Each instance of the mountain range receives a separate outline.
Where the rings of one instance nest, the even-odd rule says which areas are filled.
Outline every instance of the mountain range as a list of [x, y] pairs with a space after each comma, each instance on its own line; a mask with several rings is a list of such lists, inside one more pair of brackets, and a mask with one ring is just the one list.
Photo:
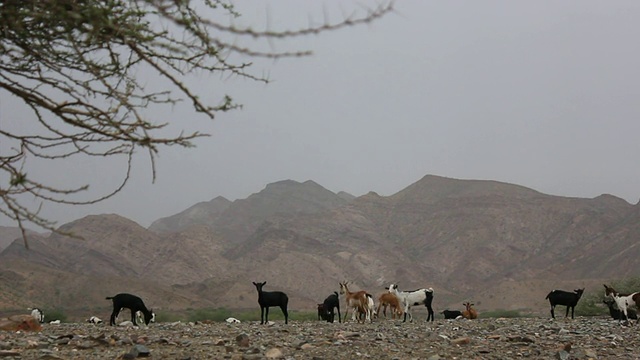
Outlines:
[[104, 298], [123, 291], [138, 294], [155, 309], [181, 310], [205, 307], [256, 308], [257, 294], [251, 281], [268, 281], [264, 291], [283, 290], [290, 296], [290, 308], [310, 311], [329, 294], [339, 289], [339, 281], [348, 280], [355, 291], [362, 288], [377, 296], [391, 283], [398, 283], [402, 291], [431, 286], [435, 290], [434, 309], [461, 308], [462, 301], [473, 301], [480, 312], [501, 309], [541, 314], [549, 312], [545, 296], [551, 289], [584, 287], [599, 292], [603, 282], [637, 275], [640, 256], [640, 207], [608, 194], [589, 199], [552, 196], [518, 185], [486, 180], [462, 180], [428, 175], [391, 196], [381, 196], [373, 192], [357, 197], [343, 192], [335, 193], [312, 181], [299, 182], [288, 180], [273, 183], [244, 199], [232, 201], [219, 197], [193, 205], [180, 213], [155, 221], [147, 228], [116, 214], [91, 215], [63, 225], [59, 229], [77, 236], [67, 237], [57, 234], [29, 234], [30, 250], [26, 249], [16, 228], [0, 228], [0, 311], [37, 306], [103, 314], [110, 305]]

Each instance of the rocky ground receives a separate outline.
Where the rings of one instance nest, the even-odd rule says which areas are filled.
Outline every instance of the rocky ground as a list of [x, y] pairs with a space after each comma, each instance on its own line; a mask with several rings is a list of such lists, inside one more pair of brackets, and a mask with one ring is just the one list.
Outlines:
[[149, 357], [153, 359], [421, 359], [512, 359], [519, 358], [542, 359], [640, 359], [640, 337], [638, 325], [629, 327], [618, 325], [617, 321], [603, 318], [581, 318], [551, 321], [545, 318], [501, 319], [439, 320], [427, 324], [422, 320], [410, 323], [388, 320], [379, 320], [371, 324], [311, 322], [291, 322], [287, 325], [279, 321], [267, 326], [252, 322], [236, 324], [218, 323], [158, 323], [147, 328], [115, 327], [77, 323], [56, 325], [45, 324], [40, 333], [18, 332], [0, 332], [0, 359], [132, 359], [138, 357]]

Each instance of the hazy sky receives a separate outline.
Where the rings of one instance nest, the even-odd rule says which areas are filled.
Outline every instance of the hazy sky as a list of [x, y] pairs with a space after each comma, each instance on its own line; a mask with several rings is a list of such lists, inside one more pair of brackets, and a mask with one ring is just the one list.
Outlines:
[[[205, 77], [193, 86], [210, 90], [212, 97], [228, 93], [244, 105], [244, 109], [220, 115], [213, 123], [200, 119], [183, 109], [157, 115], [214, 134], [197, 142], [196, 149], [165, 148], [157, 162], [157, 182], [152, 185], [150, 165], [143, 155], [138, 159], [132, 181], [120, 195], [92, 207], [57, 207], [47, 204], [42, 213], [63, 223], [91, 214], [117, 213], [147, 226], [158, 218], [175, 214], [196, 203], [220, 196], [233, 200], [261, 191], [267, 184], [286, 179], [301, 181], [312, 180], [334, 192], [394, 194], [428, 174], [465, 179], [486, 179], [519, 184], [548, 194], [591, 198], [607, 192], [636, 204], [640, 196], [640, 119], [640, 5], [639, 1], [396, 1], [395, 12], [372, 24], [290, 41], [255, 44], [276, 50], [295, 48], [314, 50], [313, 57], [255, 62], [254, 73], [268, 75], [274, 82], [268, 85], [236, 78]], [[295, 28], [328, 20], [335, 22], [367, 2], [293, 0], [266, 2], [237, 2], [243, 17], [235, 22], [274, 29]], [[93, 191], [101, 194], [124, 170], [101, 162], [80, 161], [67, 168], [40, 168], [52, 179], [67, 184], [91, 183]], [[8, 120], [12, 110], [7, 101], [0, 101], [0, 115]], [[0, 224], [10, 224], [0, 217]]]

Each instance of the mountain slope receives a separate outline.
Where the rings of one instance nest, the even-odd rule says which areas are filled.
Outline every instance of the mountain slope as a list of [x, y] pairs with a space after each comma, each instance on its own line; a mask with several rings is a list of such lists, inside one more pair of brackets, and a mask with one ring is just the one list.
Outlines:
[[220, 197], [159, 221], [148, 230], [129, 220], [116, 215], [90, 216], [62, 226], [64, 230], [82, 236], [84, 240], [62, 238], [57, 235], [37, 238], [29, 252], [17, 240], [0, 254], [0, 287], [8, 289], [0, 299], [0, 306], [24, 306], [26, 299], [40, 299], [44, 302], [64, 304], [66, 298], [55, 295], [55, 282], [72, 283], [75, 275], [77, 285], [65, 285], [70, 297], [93, 302], [108, 294], [125, 289], [143, 293], [165, 308], [224, 306], [230, 308], [255, 307], [256, 293], [250, 281], [268, 281], [267, 289], [288, 292], [293, 309], [313, 309], [313, 305], [337, 289], [339, 281], [349, 280], [355, 289], [365, 289], [377, 295], [393, 281], [405, 289], [430, 286], [436, 289], [435, 308], [440, 309], [471, 300], [482, 309], [526, 309], [540, 313], [548, 312], [543, 298], [550, 289], [598, 284], [602, 279], [636, 275], [640, 250], [636, 240], [640, 234], [640, 206], [609, 195], [588, 199], [551, 196], [521, 186], [491, 181], [449, 179], [435, 176], [426, 176], [388, 198], [372, 192], [353, 199], [333, 193], [313, 182], [284, 181], [268, 185], [262, 191], [231, 203]]

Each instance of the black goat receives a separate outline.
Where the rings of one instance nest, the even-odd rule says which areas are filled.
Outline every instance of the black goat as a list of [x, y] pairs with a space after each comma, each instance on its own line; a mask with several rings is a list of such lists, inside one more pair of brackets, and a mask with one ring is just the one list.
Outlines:
[[324, 309], [324, 305], [323, 303], [319, 303], [318, 305], [317, 303], [318, 320], [327, 320], [326, 318], [326, 314]]
[[433, 290], [431, 289], [425, 289], [426, 298], [425, 302], [425, 306], [427, 307], [428, 312], [428, 316], [426, 321], [429, 321], [430, 318], [433, 323], [435, 317], [434, 312], [432, 308], [433, 294]]
[[265, 293], [262, 289], [266, 282], [259, 283], [253, 282], [253, 283], [257, 290], [258, 294], [258, 302], [261, 308], [261, 324], [268, 323], [269, 307], [277, 306], [281, 308], [285, 318], [285, 324], [289, 323], [288, 322], [288, 313], [287, 309], [288, 303], [288, 296], [284, 293], [280, 291], [266, 292]]
[[445, 319], [457, 319], [457, 318], [462, 316], [462, 312], [457, 310], [445, 310], [441, 313], [443, 314]]
[[556, 305], [561, 305], [566, 306], [566, 313], [565, 317], [568, 317], [569, 309], [571, 309], [571, 315], [574, 320], [574, 311], [576, 306], [584, 291], [584, 288], [580, 289], [576, 289], [574, 292], [570, 292], [559, 290], [554, 290], [549, 293], [545, 298], [549, 300], [551, 307], [551, 316], [555, 319], [554, 309]]
[[623, 312], [618, 309], [616, 304], [614, 300], [609, 298], [604, 300], [603, 299], [603, 303], [607, 305], [610, 312], [611, 317], [615, 320], [620, 320], [637, 319], [637, 317], [636, 313], [633, 309], [629, 308], [627, 310], [628, 319], [625, 319], [624, 314]]
[[113, 311], [110, 317], [110, 326], [116, 325], [116, 318], [123, 307], [131, 310], [131, 320], [134, 325], [137, 326], [136, 317], [135, 315], [138, 310], [143, 313], [145, 325], [149, 324], [153, 317], [152, 311], [147, 309], [144, 303], [140, 297], [126, 293], [121, 293], [111, 297], [106, 297], [107, 300], [112, 300], [113, 306]]
[[324, 313], [323, 319], [333, 324], [335, 316], [335, 312], [334, 309], [337, 309], [338, 317], [340, 323], [341, 321], [340, 306], [339, 301], [339, 297], [337, 291], [328, 296], [324, 301], [322, 305], [323, 315]]

